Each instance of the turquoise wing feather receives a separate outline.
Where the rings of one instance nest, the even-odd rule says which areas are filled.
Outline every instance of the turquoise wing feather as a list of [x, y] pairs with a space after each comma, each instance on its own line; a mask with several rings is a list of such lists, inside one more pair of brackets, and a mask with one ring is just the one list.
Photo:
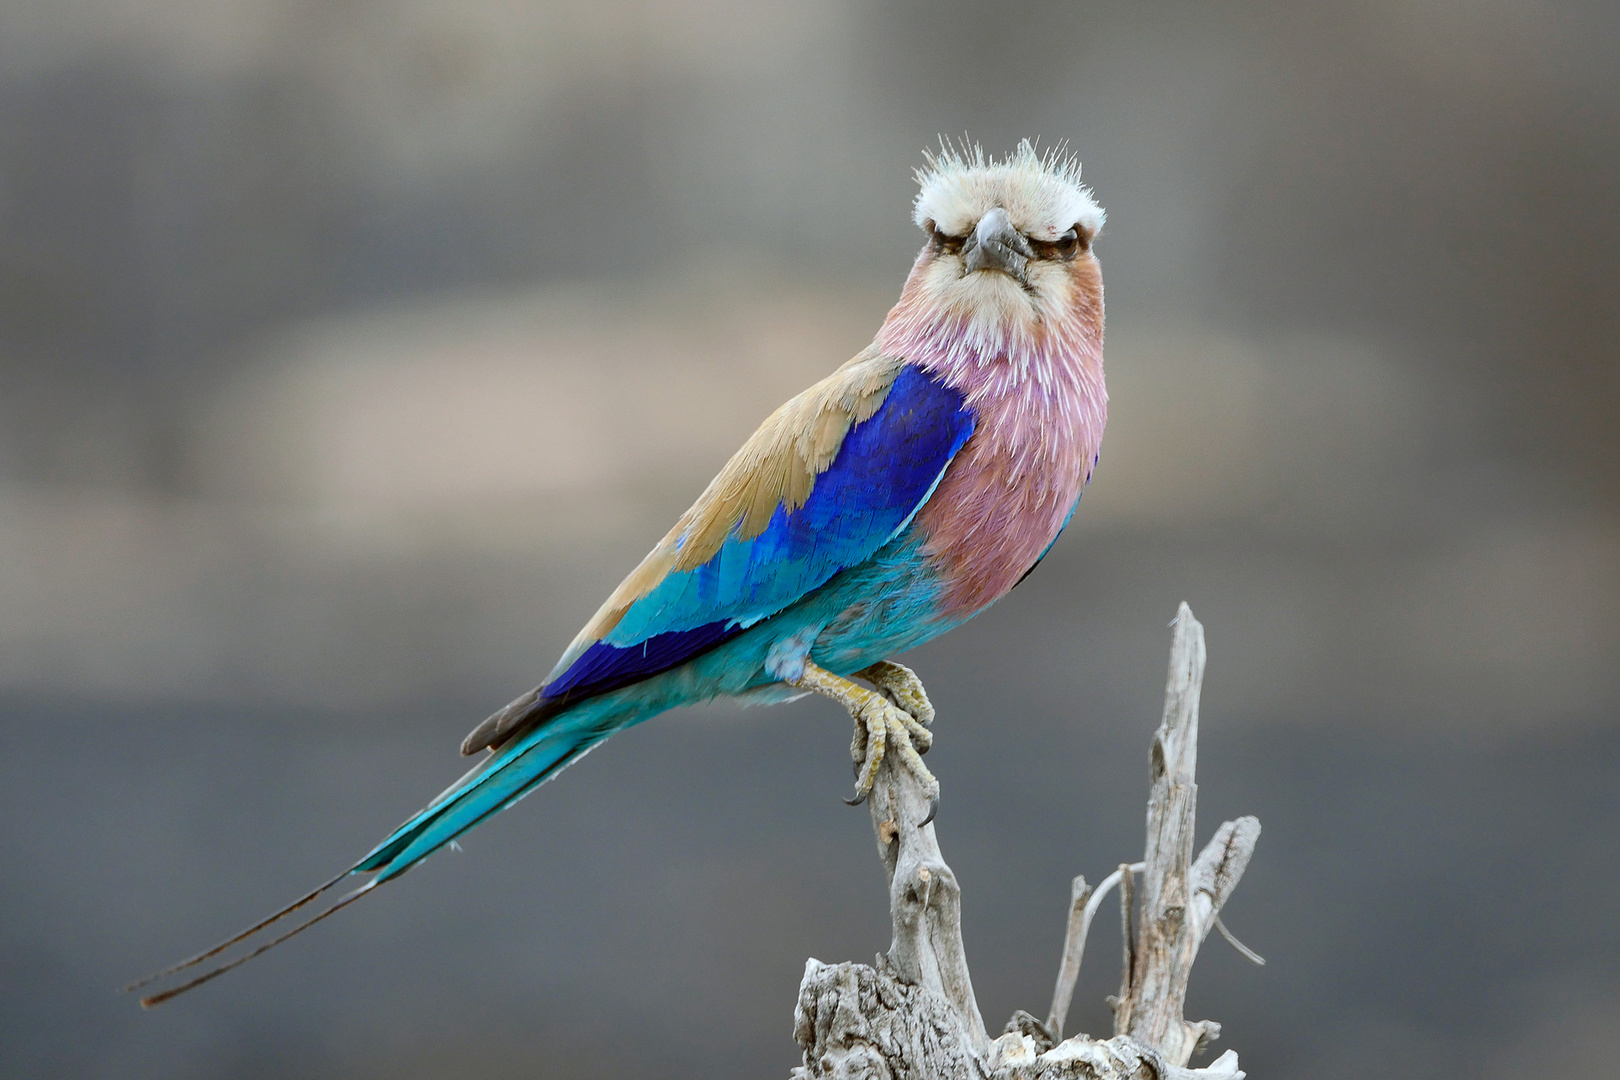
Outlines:
[[[825, 470], [814, 476], [811, 488], [798, 507], [779, 499], [763, 527], [750, 535], [743, 520], [729, 528], [713, 554], [687, 569], [676, 561], [598, 635], [578, 641], [540, 693], [542, 699], [576, 698], [621, 686], [682, 663], [803, 598], [843, 569], [863, 562], [902, 530], [931, 495], [951, 460], [974, 430], [974, 416], [959, 393], [912, 366], [901, 366], [877, 408], [866, 418], [850, 424]], [[690, 530], [672, 535], [675, 556], [701, 539]]]

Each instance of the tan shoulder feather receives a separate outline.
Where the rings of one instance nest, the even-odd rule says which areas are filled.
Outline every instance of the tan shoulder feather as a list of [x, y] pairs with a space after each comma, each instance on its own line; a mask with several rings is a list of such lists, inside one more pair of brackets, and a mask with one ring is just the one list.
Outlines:
[[869, 418], [881, 405], [904, 363], [870, 346], [827, 377], [781, 406], [756, 430], [663, 539], [623, 581], [578, 636], [557, 667], [560, 673], [587, 647], [611, 631], [631, 605], [658, 585], [669, 573], [692, 570], [711, 559], [734, 531], [745, 540], [761, 534], [780, 504], [794, 511], [807, 501], [818, 475], [828, 469], [851, 426]]

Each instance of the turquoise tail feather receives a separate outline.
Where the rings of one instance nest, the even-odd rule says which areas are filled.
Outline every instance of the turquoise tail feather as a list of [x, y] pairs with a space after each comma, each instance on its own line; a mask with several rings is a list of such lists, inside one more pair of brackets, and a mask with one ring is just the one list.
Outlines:
[[402, 874], [491, 815], [519, 801], [616, 732], [662, 710], [641, 708], [622, 693], [586, 701], [490, 755], [399, 827], [348, 870], [253, 926], [205, 951], [125, 987], [128, 992], [200, 964], [248, 940], [354, 875], [373, 873], [372, 879], [286, 932], [175, 987], [141, 998], [142, 1006], [153, 1007], [236, 968], [358, 900], [378, 886]]
[[507, 745], [469, 772], [381, 842], [351, 869], [351, 874], [376, 872], [375, 885], [395, 878], [488, 817], [522, 799], [628, 723], [604, 724], [587, 706], [558, 717], [545, 726]]

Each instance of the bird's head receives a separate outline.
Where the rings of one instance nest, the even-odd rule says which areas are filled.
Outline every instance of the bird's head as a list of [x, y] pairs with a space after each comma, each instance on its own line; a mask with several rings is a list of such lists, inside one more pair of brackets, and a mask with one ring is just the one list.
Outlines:
[[1078, 161], [1059, 152], [1038, 153], [1027, 139], [1003, 161], [988, 158], [979, 146], [945, 147], [916, 172], [920, 187], [912, 217], [928, 238], [914, 265], [895, 314], [916, 329], [917, 321], [946, 320], [985, 333], [1040, 336], [1056, 324], [1084, 324], [1101, 333], [1102, 281], [1092, 245], [1106, 215], [1080, 181]]

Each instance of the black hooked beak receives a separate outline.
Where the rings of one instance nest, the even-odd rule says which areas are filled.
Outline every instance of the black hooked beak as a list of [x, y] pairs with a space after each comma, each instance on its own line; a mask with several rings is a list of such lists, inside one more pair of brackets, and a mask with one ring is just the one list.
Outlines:
[[1025, 282], [1029, 260], [1035, 255], [1027, 239], [1013, 228], [1005, 210], [997, 206], [983, 216], [964, 245], [965, 269], [968, 274], [985, 269], [997, 270], [1007, 273], [1021, 282]]

